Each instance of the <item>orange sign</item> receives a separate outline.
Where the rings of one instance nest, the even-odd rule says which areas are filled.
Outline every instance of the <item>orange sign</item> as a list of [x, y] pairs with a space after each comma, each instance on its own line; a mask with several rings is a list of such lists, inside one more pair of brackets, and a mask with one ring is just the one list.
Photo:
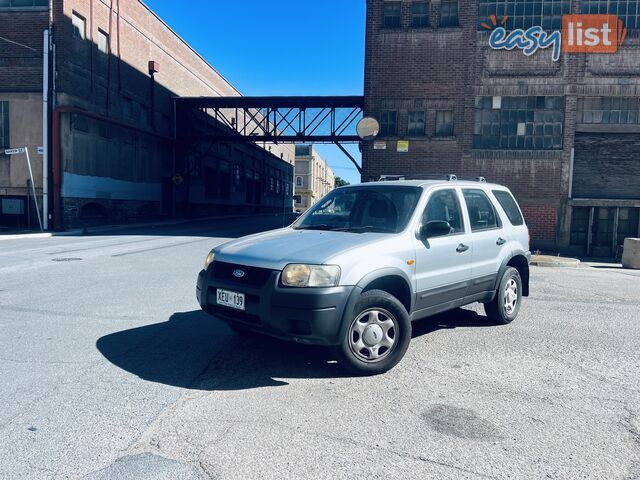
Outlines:
[[563, 19], [562, 39], [563, 51], [567, 53], [616, 53], [626, 37], [627, 31], [622, 22], [616, 15], [578, 14], [576, 15], [563, 15]]

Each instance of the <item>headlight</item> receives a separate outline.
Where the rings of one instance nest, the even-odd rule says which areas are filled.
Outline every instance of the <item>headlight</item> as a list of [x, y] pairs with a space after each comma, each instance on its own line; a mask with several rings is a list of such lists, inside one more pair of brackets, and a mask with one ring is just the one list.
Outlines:
[[338, 285], [341, 271], [339, 266], [335, 265], [318, 265], [290, 264], [285, 267], [282, 276], [282, 281], [283, 285], [293, 287], [330, 287]]
[[207, 270], [208, 268], [213, 262], [215, 258], [215, 256], [214, 252], [210, 252], [206, 258], [204, 266], [204, 270]]

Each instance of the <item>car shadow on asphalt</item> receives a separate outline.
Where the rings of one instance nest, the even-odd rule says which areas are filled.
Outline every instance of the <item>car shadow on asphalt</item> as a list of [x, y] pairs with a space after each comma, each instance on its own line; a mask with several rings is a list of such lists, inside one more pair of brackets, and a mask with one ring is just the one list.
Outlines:
[[[352, 376], [339, 366], [329, 348], [301, 345], [260, 336], [242, 337], [232, 332], [227, 326], [199, 310], [173, 314], [168, 321], [120, 331], [101, 337], [96, 343], [96, 347], [107, 360], [117, 367], [146, 381], [195, 390], [239, 390], [288, 385], [287, 379], [323, 379], [342, 378]], [[413, 338], [424, 336], [442, 329], [489, 326], [485, 317], [468, 310], [460, 309], [413, 323]]]

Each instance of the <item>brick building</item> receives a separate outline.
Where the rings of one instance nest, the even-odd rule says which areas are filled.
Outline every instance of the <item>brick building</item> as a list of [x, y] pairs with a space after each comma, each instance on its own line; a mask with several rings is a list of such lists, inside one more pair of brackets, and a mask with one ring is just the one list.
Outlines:
[[[481, 176], [510, 187], [521, 202], [536, 247], [603, 257], [612, 256], [625, 237], [639, 236], [640, 219], [640, 1], [614, 0], [451, 0], [411, 1], [367, 0], [365, 107], [367, 114], [380, 119], [381, 134], [377, 141], [363, 144], [363, 181], [373, 180], [384, 174], [438, 174], [455, 173], [459, 176]], [[527, 57], [521, 49], [505, 50], [489, 42], [494, 30], [504, 25], [506, 33], [537, 26], [550, 33], [561, 30], [564, 14], [615, 14], [628, 30], [625, 40], [616, 53], [562, 53], [556, 62], [551, 48], [541, 49]]]
[[[35, 209], [27, 197], [28, 171], [23, 157], [3, 155], [3, 148], [29, 146], [38, 200], [42, 204], [43, 182], [43, 154], [49, 163], [49, 209], [52, 227], [65, 228], [98, 222], [129, 221], [161, 215], [277, 211], [292, 203], [293, 164], [296, 155], [292, 146], [221, 143], [176, 147], [174, 97], [193, 96], [236, 96], [240, 93], [146, 6], [138, 0], [52, 0], [50, 8], [48, 0], [6, 0], [0, 3], [0, 23], [3, 37], [0, 41], [0, 192], [0, 226], [25, 226], [29, 216], [34, 227]], [[49, 52], [45, 51], [43, 31], [50, 32]], [[45, 91], [48, 104], [43, 104], [43, 82]], [[201, 119], [181, 119], [196, 124]]]

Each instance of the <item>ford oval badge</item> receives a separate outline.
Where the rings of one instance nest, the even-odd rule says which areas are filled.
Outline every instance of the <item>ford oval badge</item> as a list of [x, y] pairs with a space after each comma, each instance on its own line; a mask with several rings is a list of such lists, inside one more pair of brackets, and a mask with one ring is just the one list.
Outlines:
[[245, 276], [245, 272], [242, 270], [238, 269], [233, 271], [233, 275], [237, 278], [242, 278]]

